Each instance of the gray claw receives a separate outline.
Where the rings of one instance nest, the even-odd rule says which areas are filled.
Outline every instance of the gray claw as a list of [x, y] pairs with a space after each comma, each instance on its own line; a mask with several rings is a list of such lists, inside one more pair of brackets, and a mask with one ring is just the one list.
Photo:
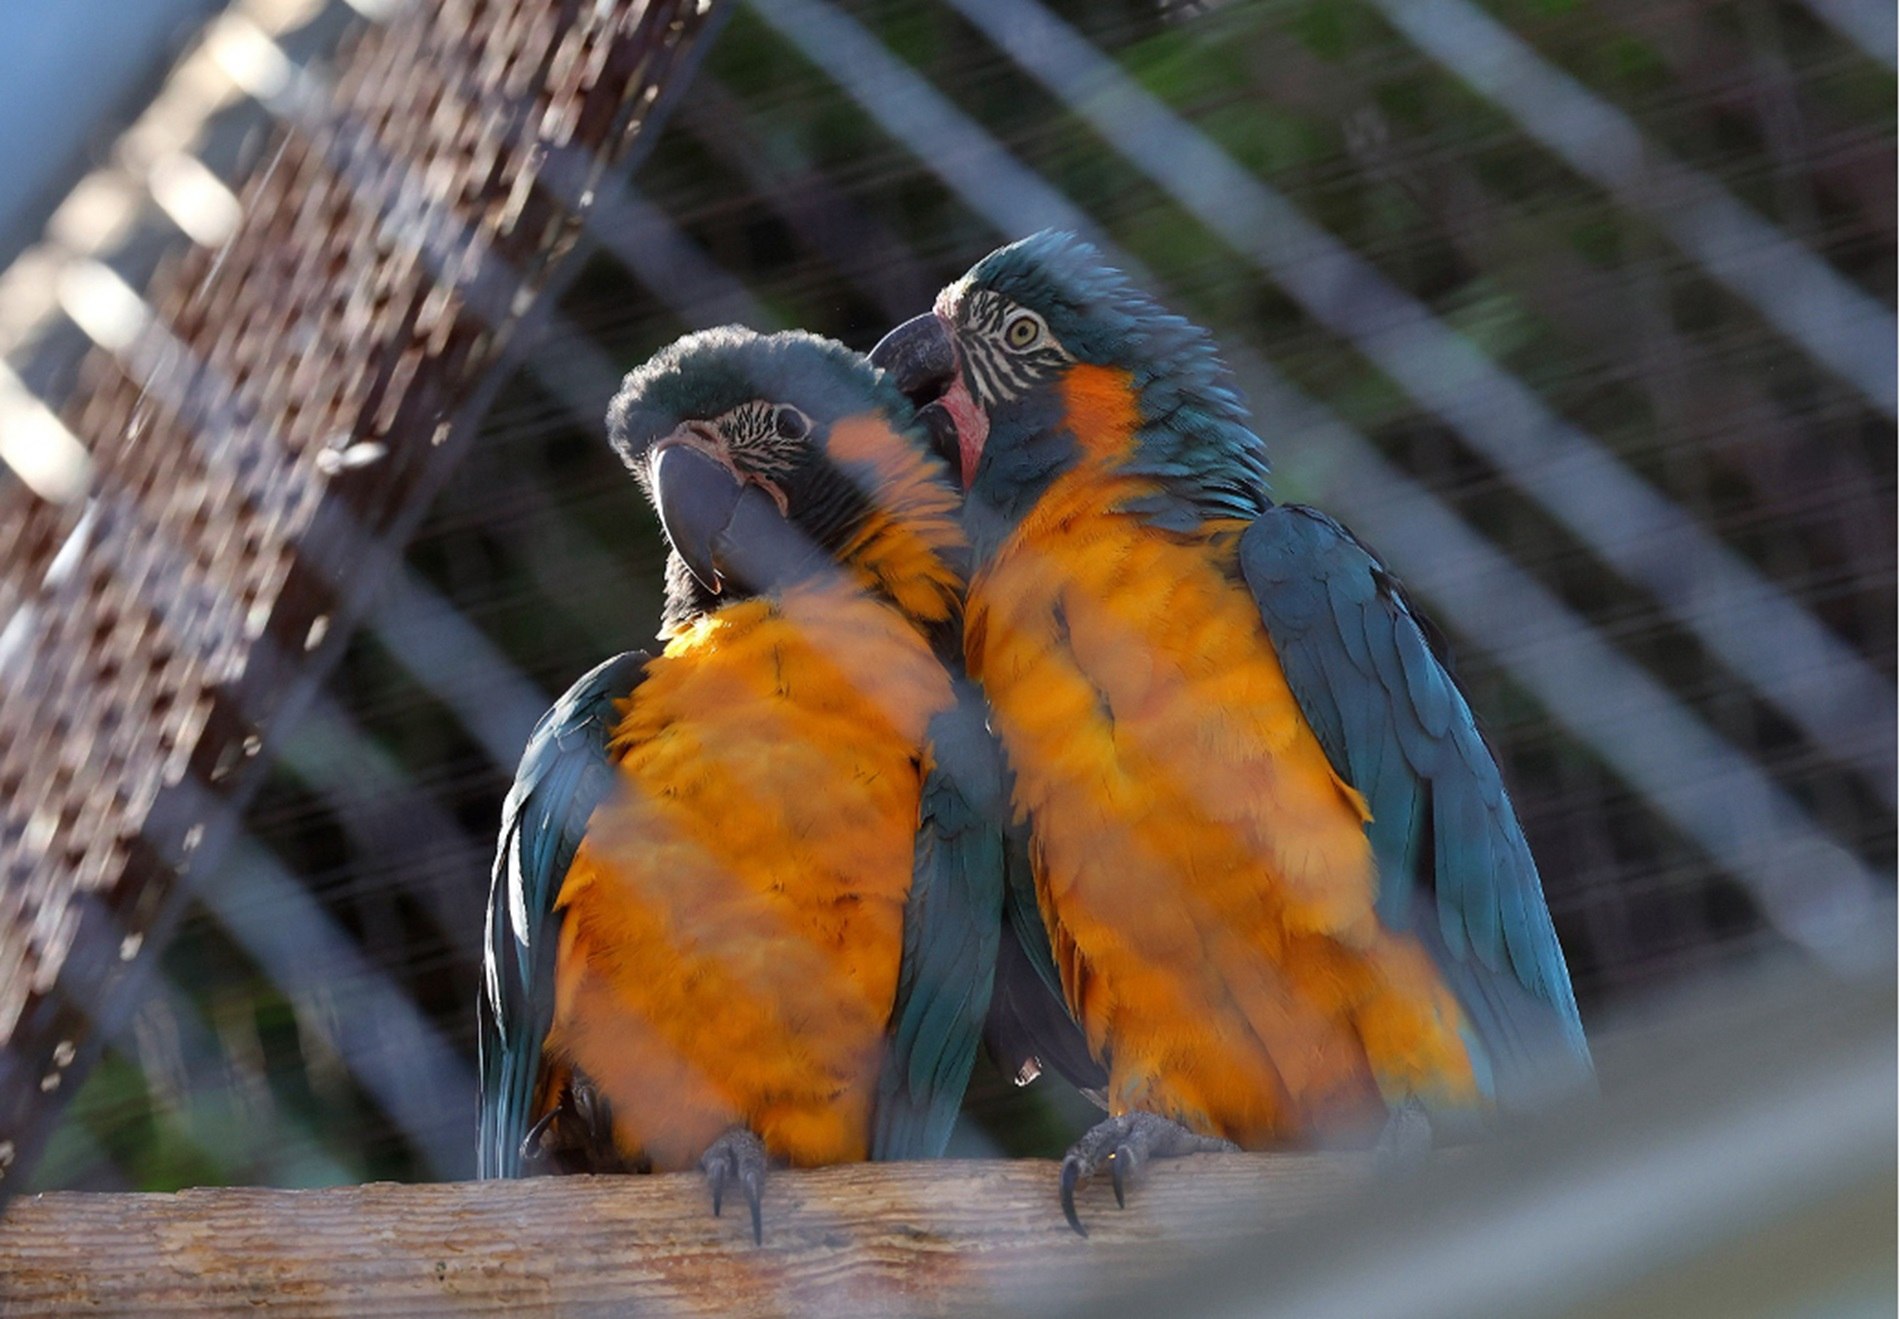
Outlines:
[[1079, 1235], [1088, 1235], [1076, 1212], [1074, 1198], [1077, 1186], [1107, 1167], [1118, 1206], [1125, 1208], [1127, 1186], [1147, 1160], [1207, 1152], [1230, 1152], [1239, 1149], [1234, 1143], [1220, 1138], [1202, 1135], [1157, 1114], [1135, 1111], [1105, 1120], [1089, 1130], [1066, 1154], [1060, 1176], [1060, 1197], [1065, 1219]]
[[1080, 1175], [1081, 1166], [1073, 1149], [1065, 1158], [1060, 1174], [1060, 1199], [1065, 1218], [1073, 1230], [1084, 1238], [1089, 1234], [1077, 1215], [1074, 1203], [1074, 1194]]
[[1430, 1114], [1416, 1098], [1408, 1098], [1391, 1112], [1374, 1146], [1375, 1165], [1383, 1175], [1402, 1175], [1417, 1171], [1427, 1160], [1434, 1144], [1434, 1126]]
[[726, 1188], [736, 1184], [748, 1204], [755, 1244], [762, 1244], [762, 1194], [768, 1166], [768, 1155], [761, 1139], [750, 1130], [735, 1127], [727, 1131], [710, 1146], [700, 1160], [700, 1165], [706, 1176], [712, 1193], [714, 1216], [720, 1217]]
[[522, 1163], [538, 1163], [547, 1153], [542, 1145], [543, 1139], [563, 1110], [557, 1105], [546, 1112], [531, 1126], [519, 1143], [517, 1157]]

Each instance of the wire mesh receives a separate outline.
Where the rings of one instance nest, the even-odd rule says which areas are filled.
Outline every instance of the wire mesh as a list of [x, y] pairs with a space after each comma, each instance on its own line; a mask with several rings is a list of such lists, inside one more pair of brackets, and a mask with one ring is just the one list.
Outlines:
[[[584, 194], [623, 156], [702, 19], [699, 7], [660, 4], [619, 11], [476, 3], [413, 9], [351, 34], [332, 80], [295, 64], [240, 6], [206, 31], [205, 46], [282, 126], [234, 205], [241, 217], [219, 246], [195, 246], [155, 276], [149, 303], [96, 255], [71, 253], [60, 274], [62, 304], [96, 346], [80, 363], [66, 417], [88, 454], [85, 498], [51, 499], [22, 482], [6, 485], [7, 698], [0, 705], [0, 769], [10, 917], [0, 929], [0, 1122], [8, 1155], [34, 1144], [33, 1112], [57, 1092], [93, 1025], [114, 1028], [122, 968], [136, 964], [147, 934], [169, 937], [176, 880], [195, 865], [215, 869], [265, 739], [301, 712], [301, 692], [339, 648], [391, 548], [400, 546], [492, 392], [501, 355], [579, 234]], [[280, 888], [298, 908], [245, 923], [223, 908], [225, 928], [278, 975], [359, 979], [362, 956], [345, 936], [325, 942], [322, 910], [287, 878]], [[437, 1091], [456, 1096], [453, 1068], [398, 1075], [399, 1050], [435, 1038], [378, 972], [370, 1028], [343, 1031], [344, 1055], [365, 1057], [384, 1106], [420, 1110]], [[431, 1145], [438, 1173], [461, 1166], [446, 1137]], [[198, 890], [205, 902], [227, 891], [213, 875]]]
[[[649, 642], [659, 614], [660, 538], [600, 431], [617, 374], [686, 329], [728, 320], [812, 329], [864, 348], [990, 247], [1046, 223], [1081, 229], [1218, 337], [1247, 389], [1276, 464], [1276, 493], [1330, 508], [1381, 549], [1455, 641], [1460, 672], [1504, 762], [1590, 1022], [1649, 993], [1791, 945], [1832, 966], [1856, 964], [1895, 867], [1894, 79], [1891, 53], [1831, 6], [1740, 0], [1685, 4], [1241, 0], [1206, 5], [758, 0], [735, 9], [633, 183], [599, 180], [586, 226], [594, 250], [496, 397], [371, 610], [270, 766], [229, 861], [201, 877], [153, 983], [63, 1123], [36, 1184], [103, 1187], [439, 1176], [472, 1166], [468, 1087], [480, 918], [498, 803], [527, 730], [551, 695], [603, 656]], [[980, 1071], [955, 1148], [1052, 1154], [1082, 1111], [1053, 1081], [1023, 1091]], [[356, 374], [315, 358], [283, 383], [312, 420], [292, 451], [306, 468], [379, 432], [335, 417], [379, 410]], [[59, 771], [133, 782], [63, 728], [4, 763], [15, 846]], [[241, 621], [270, 563], [212, 504], [204, 514], [209, 596]], [[216, 301], [178, 332], [232, 345], [289, 335], [318, 308], [279, 292], [251, 322]], [[135, 663], [212, 664], [209, 652], [162, 656], [139, 627], [104, 632], [70, 614], [72, 664]], [[69, 505], [39, 510], [5, 552], [6, 583], [37, 583], [81, 514]], [[67, 414], [84, 435], [139, 378], [114, 368], [75, 386]], [[440, 55], [416, 45], [336, 93], [396, 95]], [[450, 142], [481, 141], [487, 102], [471, 94], [431, 110]], [[177, 437], [128, 445], [166, 483], [193, 450]], [[358, 471], [362, 519], [395, 496], [387, 457]], [[324, 212], [285, 203], [267, 241], [295, 245]], [[372, 272], [348, 259], [327, 268], [341, 299], [375, 297]], [[395, 21], [450, 28], [474, 11], [444, 2]], [[179, 527], [191, 529], [203, 467], [177, 483]], [[390, 156], [418, 161], [399, 126], [368, 119]], [[40, 707], [57, 707], [60, 669], [35, 662]], [[164, 739], [149, 711], [128, 718], [123, 736]], [[398, 192], [423, 165], [370, 172]], [[493, 59], [517, 40], [498, 25], [480, 43]], [[437, 272], [409, 269], [420, 305]], [[306, 632], [266, 630], [295, 650]]]

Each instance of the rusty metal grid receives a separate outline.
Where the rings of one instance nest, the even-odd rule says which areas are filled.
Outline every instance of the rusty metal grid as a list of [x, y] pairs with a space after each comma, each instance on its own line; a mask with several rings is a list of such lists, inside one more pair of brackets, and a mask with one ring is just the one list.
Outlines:
[[65, 421], [90, 451], [94, 481], [84, 501], [39, 503], [19, 483], [0, 483], [0, 618], [8, 619], [0, 708], [0, 1173], [32, 1150], [95, 1032], [174, 916], [181, 878], [212, 863], [256, 780], [273, 735], [311, 693], [485, 408], [508, 356], [558, 291], [596, 182], [629, 164], [714, 15], [708, 0], [586, 5], [570, 0], [428, 0], [355, 34], [337, 59], [333, 87], [299, 73], [266, 102], [280, 124], [263, 164], [241, 191], [243, 221], [222, 251], [196, 249], [164, 266], [82, 365]]

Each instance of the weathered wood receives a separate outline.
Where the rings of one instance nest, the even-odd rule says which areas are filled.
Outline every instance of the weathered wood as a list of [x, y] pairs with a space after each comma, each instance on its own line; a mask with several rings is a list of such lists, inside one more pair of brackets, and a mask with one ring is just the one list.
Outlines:
[[939, 1162], [775, 1173], [766, 1190], [765, 1243], [754, 1247], [742, 1212], [715, 1221], [699, 1177], [565, 1178], [513, 1183], [354, 1187], [319, 1191], [203, 1190], [171, 1195], [50, 1194], [16, 1201], [0, 1221], [0, 1315], [277, 1312], [301, 1317], [472, 1314], [846, 1315], [999, 1312], [1037, 1316], [1379, 1316], [1706, 1314], [1749, 1316], [1838, 1309], [1855, 1298], [1892, 1312], [1894, 993], [1890, 967], [1858, 984], [1819, 975], [1806, 963], [1731, 979], [1596, 1037], [1605, 1090], [1511, 1124], [1489, 1141], [1437, 1154], [1417, 1176], [1378, 1179], [1375, 1193], [1354, 1195], [1373, 1175], [1368, 1155], [1221, 1155], [1154, 1165], [1121, 1212], [1104, 1184], [1085, 1187], [1079, 1206], [1094, 1235], [1077, 1239], [1060, 1218], [1053, 1162]]
[[1092, 1294], [1103, 1296], [1341, 1200], [1369, 1175], [1365, 1156], [1222, 1155], [1155, 1165], [1119, 1212], [1105, 1183], [1084, 1188], [1078, 1203], [1092, 1234], [1086, 1242], [1069, 1231], [1057, 1206], [1056, 1165], [1048, 1161], [914, 1163], [775, 1173], [766, 1190], [764, 1245], [751, 1243], [743, 1211], [714, 1219], [703, 1180], [695, 1175], [552, 1178], [510, 1183], [380, 1184], [321, 1190], [206, 1189], [170, 1194], [47, 1194], [15, 1201], [0, 1224], [0, 1314], [277, 1312], [305, 1316], [525, 1313], [593, 1314], [840, 1315], [1057, 1309]]

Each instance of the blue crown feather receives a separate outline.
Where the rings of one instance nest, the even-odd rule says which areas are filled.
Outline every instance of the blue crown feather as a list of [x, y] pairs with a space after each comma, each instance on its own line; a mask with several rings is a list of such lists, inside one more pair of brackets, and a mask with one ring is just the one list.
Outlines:
[[969, 280], [1041, 313], [1055, 336], [1080, 361], [1128, 370], [1137, 391], [1141, 419], [1135, 459], [1123, 470], [1156, 478], [1165, 491], [1139, 509], [1163, 525], [1185, 530], [1207, 517], [1252, 518], [1267, 509], [1269, 464], [1263, 440], [1249, 426], [1247, 407], [1209, 332], [1170, 311], [1103, 260], [1097, 248], [1069, 233], [1047, 229], [992, 252], [973, 267]]

